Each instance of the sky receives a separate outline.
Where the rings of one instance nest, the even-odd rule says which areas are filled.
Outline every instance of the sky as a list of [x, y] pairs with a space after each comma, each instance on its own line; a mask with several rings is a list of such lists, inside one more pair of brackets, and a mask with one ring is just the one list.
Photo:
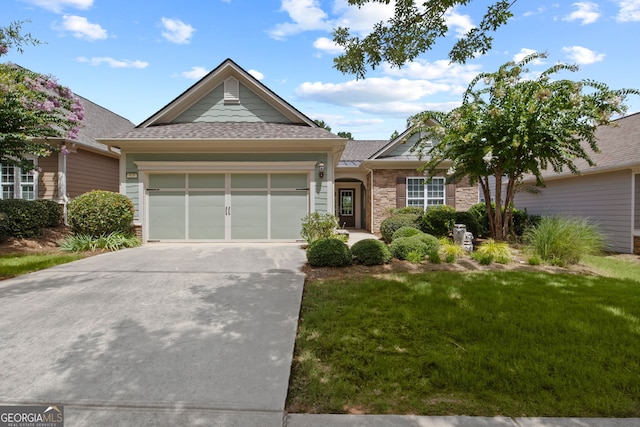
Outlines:
[[[479, 23], [486, 6], [492, 2], [475, 0], [469, 5], [448, 11], [449, 33], [437, 42], [436, 48], [423, 54], [413, 62], [400, 69], [383, 64], [360, 80], [333, 69], [333, 60], [341, 51], [332, 41], [332, 29], [338, 26], [346, 26], [362, 37], [378, 22], [392, 16], [393, 5], [369, 4], [361, 9], [348, 5], [347, 0], [128, 0], [2, 0], [1, 27], [16, 21], [26, 21], [22, 29], [44, 43], [37, 46], [26, 46], [22, 54], [12, 51], [0, 59], [55, 77], [78, 94], [138, 124], [155, 113], [229, 57], [277, 94], [311, 119], [323, 120], [335, 132], [350, 132], [355, 139], [387, 139], [396, 131], [405, 131], [407, 117], [425, 110], [447, 111], [458, 106], [470, 81], [480, 72], [493, 72], [506, 62], [519, 59], [532, 52], [546, 52], [549, 58], [530, 66], [532, 76], [559, 62], [579, 65], [579, 71], [557, 76], [574, 80], [591, 79], [607, 84], [611, 89], [640, 88], [640, 53], [637, 40], [640, 35], [640, 0], [549, 1], [539, 0], [517, 0], [512, 7], [513, 18], [496, 32], [492, 50], [461, 65], [450, 63], [447, 55], [457, 38]], [[640, 111], [640, 96], [627, 98], [628, 114]]]

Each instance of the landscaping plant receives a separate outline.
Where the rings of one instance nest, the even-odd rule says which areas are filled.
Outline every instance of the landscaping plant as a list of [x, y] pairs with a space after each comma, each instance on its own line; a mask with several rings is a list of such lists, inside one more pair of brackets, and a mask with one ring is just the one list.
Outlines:
[[537, 255], [544, 261], [552, 265], [563, 266], [578, 263], [583, 256], [600, 253], [604, 248], [604, 237], [597, 227], [584, 218], [573, 218], [555, 215], [543, 217], [536, 227], [527, 230], [523, 238], [529, 249], [532, 253]]
[[301, 236], [309, 245], [318, 240], [321, 239], [336, 237], [335, 231], [339, 228], [339, 220], [337, 216], [328, 213], [322, 214], [314, 212], [309, 214], [304, 218], [302, 220], [302, 225]]
[[340, 239], [334, 238], [322, 238], [309, 245], [306, 252], [307, 260], [312, 267], [324, 267], [326, 266], [335, 267], [349, 266], [352, 262], [352, 254], [347, 244]]
[[130, 199], [126, 196], [118, 193], [101, 190], [94, 190], [74, 198], [68, 205], [68, 219], [71, 229], [74, 234], [85, 234], [94, 237], [105, 236], [115, 232], [125, 233], [130, 231], [132, 223], [134, 211], [134, 206]]
[[496, 262], [502, 264], [509, 264], [512, 260], [512, 252], [507, 242], [498, 242], [493, 239], [488, 239], [480, 245], [476, 249], [472, 254], [472, 258], [476, 259], [479, 262], [484, 265], [488, 265], [495, 261]]
[[388, 263], [392, 260], [392, 256], [386, 244], [379, 240], [371, 238], [369, 239], [365, 239], [357, 242], [352, 245], [351, 250], [354, 262], [364, 265], [379, 265]]

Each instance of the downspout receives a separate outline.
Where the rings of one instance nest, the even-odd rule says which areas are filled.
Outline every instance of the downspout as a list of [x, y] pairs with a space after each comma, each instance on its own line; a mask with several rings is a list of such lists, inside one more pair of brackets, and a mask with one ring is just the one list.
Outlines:
[[373, 169], [368, 168], [363, 161], [363, 165], [364, 169], [370, 172], [370, 186], [369, 191], [370, 203], [371, 209], [370, 228], [368, 231], [373, 234], [374, 232], [374, 220], [375, 214], [374, 216], [375, 211], [374, 200], [373, 196], [374, 192], [373, 173], [374, 175]]
[[67, 195], [66, 178], [67, 174], [66, 165], [67, 155], [69, 152], [66, 146], [66, 144], [62, 144], [59, 159], [59, 166], [58, 189], [58, 194], [59, 200], [61, 200], [63, 204], [63, 217], [64, 225], [68, 227], [68, 205], [69, 199]]

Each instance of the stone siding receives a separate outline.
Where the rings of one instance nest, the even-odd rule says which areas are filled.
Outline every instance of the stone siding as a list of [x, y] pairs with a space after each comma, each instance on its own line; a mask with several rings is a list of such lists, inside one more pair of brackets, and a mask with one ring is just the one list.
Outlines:
[[471, 186], [470, 187], [468, 178], [466, 178], [456, 185], [456, 192], [455, 196], [456, 204], [456, 211], [465, 211], [467, 210], [479, 202], [479, 191], [477, 185]]
[[636, 255], [640, 255], [640, 236], [634, 236], [634, 248], [633, 253]]

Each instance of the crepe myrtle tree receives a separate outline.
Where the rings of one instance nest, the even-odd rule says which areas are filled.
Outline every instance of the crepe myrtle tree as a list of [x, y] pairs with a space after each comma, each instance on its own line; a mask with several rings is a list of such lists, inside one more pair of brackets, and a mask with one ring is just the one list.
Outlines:
[[[44, 156], [53, 151], [60, 150], [60, 145], [56, 141], [75, 138], [84, 117], [84, 108], [79, 98], [74, 95], [70, 89], [59, 84], [54, 77], [37, 73], [10, 63], [2, 63], [0, 67], [0, 164], [21, 167], [24, 171], [32, 170], [35, 165], [26, 157], [31, 155]], [[6, 27], [0, 27], [0, 58], [13, 48], [20, 52], [25, 44], [40, 44], [30, 34], [21, 35], [20, 31], [22, 22], [15, 22]]]
[[[363, 37], [351, 33], [349, 27], [338, 27], [333, 29], [333, 41], [344, 48], [344, 53], [334, 59], [334, 67], [345, 74], [355, 74], [357, 78], [364, 78], [369, 68], [374, 69], [383, 62], [399, 68], [410, 62], [423, 53], [432, 49], [438, 40], [446, 36], [449, 29], [449, 18], [451, 10], [456, 7], [482, 7], [485, 12], [478, 26], [471, 29], [452, 46], [448, 57], [454, 62], [463, 63], [479, 54], [483, 54], [490, 50], [493, 42], [493, 33], [501, 26], [505, 24], [512, 15], [510, 9], [516, 0], [501, 0], [491, 3], [469, 0], [395, 0], [393, 17], [385, 21], [378, 22], [369, 34]], [[369, 3], [391, 4], [391, 0], [348, 0], [348, 4], [359, 8]]]
[[[573, 65], [559, 63], [547, 69], [536, 78], [531, 78], [527, 65], [537, 59], [546, 58], [546, 54], [535, 53], [518, 62], [509, 62], [501, 66], [497, 72], [479, 74], [469, 85], [464, 94], [461, 106], [449, 112], [423, 112], [409, 118], [410, 134], [420, 134], [421, 138], [413, 148], [426, 160], [422, 170], [432, 172], [445, 161], [452, 161], [448, 181], [455, 181], [466, 176], [472, 184], [479, 183], [483, 192], [488, 214], [491, 236], [501, 241], [507, 238], [517, 184], [526, 173], [535, 176], [537, 185], [544, 185], [542, 173], [549, 168], [558, 173], [565, 168], [574, 173], [579, 173], [574, 161], [581, 159], [594, 166], [588, 151], [599, 152], [595, 132], [598, 126], [612, 125], [612, 117], [626, 112], [625, 99], [630, 94], [640, 94], [636, 89], [611, 90], [604, 84], [590, 80], [574, 81], [559, 78], [557, 74], [564, 71], [575, 72], [578, 68]], [[433, 148], [427, 148], [427, 142], [434, 143]], [[495, 185], [491, 184], [490, 177], [495, 178]]]

